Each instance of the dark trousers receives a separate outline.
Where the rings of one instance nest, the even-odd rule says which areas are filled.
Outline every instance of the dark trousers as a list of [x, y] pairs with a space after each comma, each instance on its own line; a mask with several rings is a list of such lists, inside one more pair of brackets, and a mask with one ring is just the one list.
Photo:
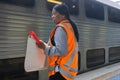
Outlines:
[[54, 73], [56, 74], [51, 76], [50, 75], [49, 80], [67, 80], [58, 72], [56, 73]]

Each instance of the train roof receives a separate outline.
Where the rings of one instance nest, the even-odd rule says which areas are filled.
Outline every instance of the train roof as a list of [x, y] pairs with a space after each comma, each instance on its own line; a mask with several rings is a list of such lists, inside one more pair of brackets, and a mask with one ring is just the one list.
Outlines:
[[120, 9], [120, 0], [95, 0], [97, 1], [110, 6], [115, 8]]

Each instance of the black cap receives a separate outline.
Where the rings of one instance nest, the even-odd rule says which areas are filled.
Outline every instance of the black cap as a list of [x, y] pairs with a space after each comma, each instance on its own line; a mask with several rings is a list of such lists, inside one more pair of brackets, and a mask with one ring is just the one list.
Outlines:
[[69, 9], [67, 5], [63, 4], [58, 4], [60, 5], [56, 5], [52, 8], [54, 9], [62, 15], [66, 15], [65, 16], [68, 20], [70, 17]]

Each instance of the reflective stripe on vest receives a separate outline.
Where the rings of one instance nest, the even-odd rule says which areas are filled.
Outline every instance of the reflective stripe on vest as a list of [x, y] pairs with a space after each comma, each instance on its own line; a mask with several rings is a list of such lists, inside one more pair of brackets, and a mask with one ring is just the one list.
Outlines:
[[74, 76], [70, 74], [61, 68], [60, 69], [60, 73], [65, 74], [62, 76], [66, 75], [65, 76], [71, 79], [75, 78], [74, 77]]
[[69, 67], [73, 60], [75, 54], [78, 50], [78, 49], [77, 45], [74, 51], [73, 51], [71, 56], [65, 65], [67, 67]]

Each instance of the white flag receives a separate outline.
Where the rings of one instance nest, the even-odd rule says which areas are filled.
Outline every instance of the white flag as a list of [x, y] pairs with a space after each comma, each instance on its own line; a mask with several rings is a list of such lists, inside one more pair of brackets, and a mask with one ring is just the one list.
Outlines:
[[36, 43], [34, 39], [32, 37], [28, 36], [27, 45], [26, 53], [24, 67], [26, 72], [37, 71], [47, 69], [46, 63], [47, 65], [46, 61], [47, 63], [46, 56], [44, 53], [44, 50], [37, 47]]

